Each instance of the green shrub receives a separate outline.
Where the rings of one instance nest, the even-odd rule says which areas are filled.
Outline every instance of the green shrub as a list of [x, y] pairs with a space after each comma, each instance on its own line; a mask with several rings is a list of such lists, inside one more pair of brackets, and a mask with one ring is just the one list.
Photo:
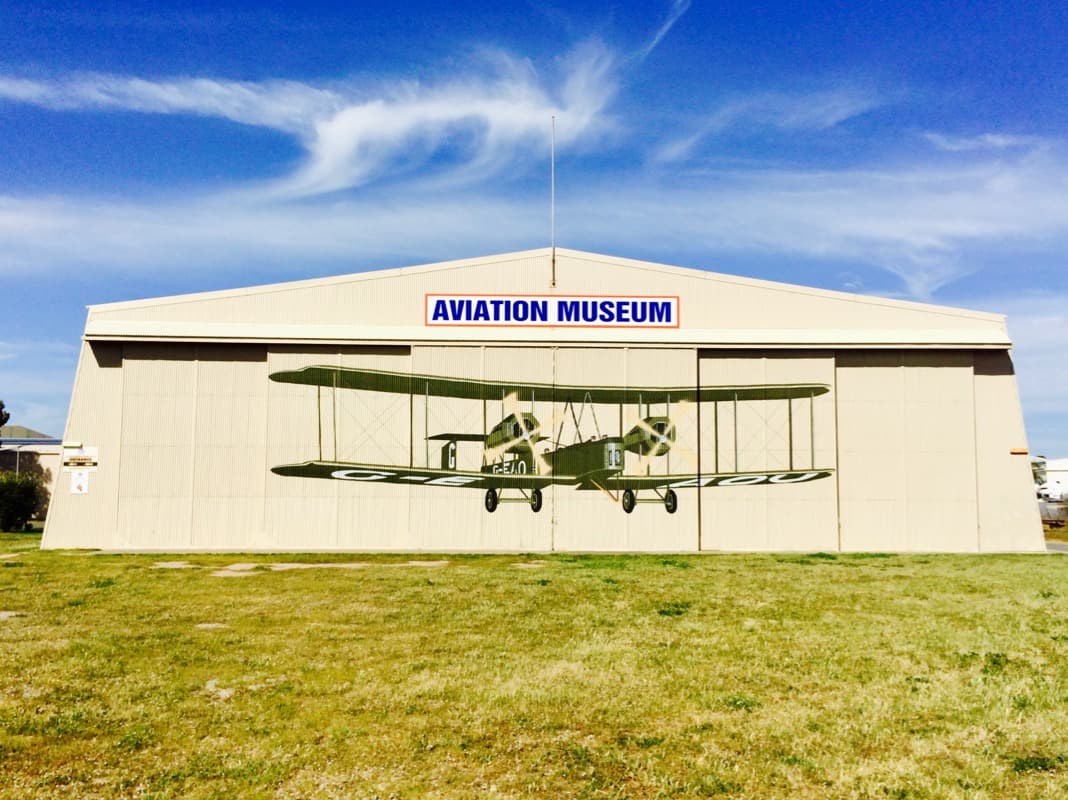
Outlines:
[[0, 531], [22, 531], [42, 501], [44, 490], [39, 480], [33, 475], [9, 472], [2, 472], [0, 476]]

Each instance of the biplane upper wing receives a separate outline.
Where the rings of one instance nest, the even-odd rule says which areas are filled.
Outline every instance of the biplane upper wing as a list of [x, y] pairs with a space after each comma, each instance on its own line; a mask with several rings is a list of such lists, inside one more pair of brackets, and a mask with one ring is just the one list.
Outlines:
[[831, 476], [832, 472], [828, 470], [796, 470], [780, 471], [744, 472], [706, 474], [626, 475], [620, 474], [612, 475], [592, 485], [579, 484], [578, 489], [604, 488], [610, 490], [634, 490], [743, 485], [780, 484], [800, 483]]
[[344, 480], [359, 482], [494, 489], [539, 489], [555, 483], [572, 484], [576, 481], [575, 477], [516, 473], [486, 473], [477, 471], [367, 464], [347, 462], [313, 461], [271, 467], [271, 471], [277, 475]]
[[644, 403], [765, 400], [806, 398], [821, 395], [829, 391], [827, 384], [775, 384], [724, 386], [640, 387], [626, 386], [580, 386], [499, 380], [482, 380], [333, 366], [308, 366], [300, 369], [270, 373], [270, 379], [277, 382], [417, 395], [478, 400], [499, 400], [511, 394], [557, 402], [617, 404]]

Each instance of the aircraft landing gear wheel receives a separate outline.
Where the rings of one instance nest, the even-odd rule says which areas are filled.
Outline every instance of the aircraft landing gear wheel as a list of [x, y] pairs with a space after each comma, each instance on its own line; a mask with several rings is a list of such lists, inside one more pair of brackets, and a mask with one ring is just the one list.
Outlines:
[[541, 490], [537, 488], [532, 490], [530, 501], [531, 509], [534, 513], [538, 513], [541, 509], [543, 504], [543, 496]]
[[634, 492], [628, 488], [622, 495], [622, 508], [625, 513], [629, 514], [634, 510], [636, 503], [636, 498]]
[[678, 505], [678, 499], [676, 494], [672, 489], [668, 489], [665, 494], [664, 499], [664, 503], [667, 513], [673, 514], [677, 511]]
[[484, 501], [484, 505], [487, 512], [492, 513], [495, 511], [498, 505], [498, 496], [496, 490], [491, 488], [487, 490]]

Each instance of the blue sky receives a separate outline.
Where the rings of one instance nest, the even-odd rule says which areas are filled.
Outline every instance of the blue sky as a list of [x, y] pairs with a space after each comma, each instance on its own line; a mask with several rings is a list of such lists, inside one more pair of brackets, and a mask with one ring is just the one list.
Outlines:
[[0, 4], [0, 392], [16, 423], [58, 435], [62, 432], [86, 304], [247, 285], [539, 247], [547, 243], [549, 119], [557, 115], [558, 242], [566, 247], [816, 286], [1007, 313], [1032, 452], [1068, 456], [1068, 70], [1063, 69], [1068, 13], [1063, 2], [995, 3], [720, 2], [544, 3], [351, 4], [112, 3], [9, 3]]

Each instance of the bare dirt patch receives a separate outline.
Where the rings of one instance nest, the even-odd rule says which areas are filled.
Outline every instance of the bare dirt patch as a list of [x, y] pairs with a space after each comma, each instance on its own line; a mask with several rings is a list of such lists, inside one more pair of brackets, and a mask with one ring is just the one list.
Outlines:
[[283, 571], [303, 569], [334, 568], [341, 569], [362, 569], [371, 565], [364, 562], [348, 562], [346, 563], [281, 563], [264, 565], [272, 571]]
[[218, 685], [218, 679], [210, 679], [205, 685], [205, 690], [214, 701], [225, 701], [231, 699], [236, 692], [234, 688], [223, 688]]
[[[277, 563], [240, 563], [229, 565], [210, 574], [216, 577], [239, 577], [251, 575], [260, 572], [272, 572], [315, 569], [363, 569], [377, 565], [369, 562], [316, 562], [308, 563], [286, 562]], [[377, 566], [390, 567], [422, 567], [426, 568], [443, 567], [449, 564], [448, 560], [423, 561], [419, 560], [411, 560], [406, 562], [386, 563]]]
[[242, 577], [252, 575], [254, 571], [259, 565], [252, 563], [236, 563], [212, 572], [211, 575], [215, 577]]
[[0, 620], [9, 619], [17, 617], [21, 615], [20, 612], [13, 611], [7, 610], [0, 610]]
[[165, 562], [157, 562], [152, 565], [152, 569], [183, 569], [194, 568], [196, 566], [187, 561], [167, 561]]

